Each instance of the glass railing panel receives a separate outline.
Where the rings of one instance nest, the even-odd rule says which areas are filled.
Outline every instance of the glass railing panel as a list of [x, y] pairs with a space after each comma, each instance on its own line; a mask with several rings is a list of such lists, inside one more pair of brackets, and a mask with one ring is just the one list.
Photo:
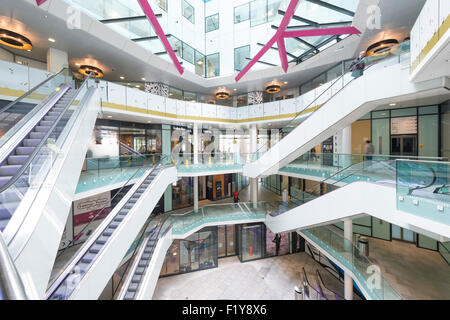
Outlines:
[[87, 158], [85, 161], [85, 169], [81, 172], [79, 181], [77, 186], [76, 193], [79, 193], [102, 187], [119, 183], [126, 181], [133, 175], [137, 180], [142, 174], [135, 175], [136, 169], [143, 166], [154, 165], [159, 164], [162, 154], [148, 154], [138, 155], [134, 154], [130, 155], [107, 158]]
[[172, 156], [172, 163], [176, 165], [179, 171], [184, 172], [198, 172], [205, 171], [234, 170], [242, 169], [242, 167], [245, 163], [249, 163], [252, 159], [252, 155], [248, 153], [232, 153], [219, 152], [215, 153], [199, 153], [196, 164], [193, 153], [179, 153]]
[[450, 182], [450, 162], [402, 160], [396, 162], [396, 170], [397, 174], [396, 179], [397, 205], [398, 210], [406, 212], [450, 226], [450, 194], [449, 190]]
[[334, 257], [340, 263], [348, 269], [351, 270], [358, 282], [372, 299], [383, 300], [396, 300], [402, 298], [385, 278], [379, 273], [379, 267], [362, 254], [356, 246], [350, 241], [326, 227], [319, 227], [301, 231], [319, 246]]
[[57, 74], [50, 77], [15, 100], [5, 106], [0, 108], [0, 120], [1, 124], [0, 129], [0, 148], [24, 126], [45, 104], [50, 98], [52, 94], [56, 94], [65, 84], [71, 84], [72, 80], [68, 69], [64, 69]]

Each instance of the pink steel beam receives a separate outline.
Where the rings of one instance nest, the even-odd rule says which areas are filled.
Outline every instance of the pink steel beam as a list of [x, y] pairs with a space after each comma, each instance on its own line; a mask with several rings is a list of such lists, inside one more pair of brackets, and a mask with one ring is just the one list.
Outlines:
[[323, 36], [328, 35], [332, 35], [355, 34], [359, 34], [361, 33], [357, 28], [353, 27], [339, 27], [337, 28], [312, 29], [306, 30], [300, 30], [288, 31], [284, 32], [283, 37], [285, 38], [300, 37]]
[[276, 42], [282, 37], [297, 7], [299, 0], [291, 0], [291, 1], [287, 9], [278, 29], [274, 36], [270, 40], [243, 69], [236, 77], [235, 80], [237, 83], [250, 69], [273, 45]]
[[288, 65], [287, 54], [286, 50], [284, 37], [282, 37], [277, 40], [277, 42], [278, 50], [281, 61], [282, 67], [285, 73], [286, 71], [287, 73]]
[[180, 74], [183, 74], [184, 70], [181, 65], [169, 42], [158, 21], [150, 5], [147, 0], [138, 0], [139, 4], [152, 25], [157, 35], [163, 44], [166, 50]]
[[37, 5], [39, 6], [48, 0], [36, 0]]

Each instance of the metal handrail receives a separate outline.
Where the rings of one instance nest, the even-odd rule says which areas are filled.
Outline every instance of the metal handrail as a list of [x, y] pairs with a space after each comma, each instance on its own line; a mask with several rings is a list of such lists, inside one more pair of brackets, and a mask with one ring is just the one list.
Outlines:
[[2, 113], [9, 109], [17, 103], [24, 99], [24, 98], [30, 94], [34, 91], [41, 86], [66, 70], [68, 70], [68, 68], [63, 68], [61, 71], [53, 75], [40, 83], [28, 91], [18, 98], [7, 105], [1, 109], [0, 108], [0, 113]]
[[21, 167], [11, 179], [0, 188], [0, 194], [6, 190], [16, 182], [22, 174], [26, 171], [33, 161], [39, 152], [42, 147], [47, 141], [47, 140], [53, 132], [57, 126], [59, 122], [66, 112], [69, 109], [84, 86], [87, 85], [90, 76], [88, 76], [83, 83], [77, 90], [77, 92], [71, 99], [67, 105], [64, 109], [59, 115], [52, 125], [49, 130], [41, 140], [34, 150]]
[[4, 240], [1, 231], [0, 233], [0, 288], [3, 299], [10, 300], [27, 300], [27, 298], [23, 284], [22, 280], [15, 266], [14, 262], [9, 253], [8, 248]]

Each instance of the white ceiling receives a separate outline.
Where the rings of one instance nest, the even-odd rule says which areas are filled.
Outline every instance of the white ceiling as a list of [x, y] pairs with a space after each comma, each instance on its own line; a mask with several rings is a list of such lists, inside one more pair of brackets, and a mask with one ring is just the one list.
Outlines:
[[[426, 0], [360, 0], [353, 24], [364, 33], [360, 36], [351, 36], [299, 65], [291, 64], [287, 74], [283, 73], [281, 67], [276, 67], [250, 72], [238, 83], [234, 83], [234, 75], [205, 79], [187, 71], [181, 77], [171, 63], [153, 54], [99, 22], [82, 13], [82, 30], [70, 30], [66, 28], [65, 14], [68, 5], [62, 0], [50, 0], [38, 8], [34, 0], [3, 0], [0, 9], [0, 26], [20, 33], [30, 38], [34, 45], [32, 53], [11, 49], [16, 54], [46, 62], [46, 52], [49, 46], [69, 52], [69, 61], [72, 68], [76, 68], [75, 63], [92, 64], [100, 67], [104, 71], [106, 80], [120, 81], [119, 77], [123, 75], [129, 81], [140, 81], [143, 76], [148, 81], [159, 81], [181, 89], [208, 94], [213, 93], [218, 87], [225, 86], [231, 90], [235, 88], [234, 94], [239, 94], [254, 90], [261, 90], [268, 83], [276, 79], [281, 82], [288, 81], [286, 88], [295, 87], [319, 74], [338, 62], [354, 57], [356, 52], [381, 38], [392, 37], [402, 40], [409, 32]], [[366, 30], [367, 7], [372, 4], [379, 4], [382, 15], [382, 30]], [[48, 42], [49, 37], [56, 39], [55, 43]]]

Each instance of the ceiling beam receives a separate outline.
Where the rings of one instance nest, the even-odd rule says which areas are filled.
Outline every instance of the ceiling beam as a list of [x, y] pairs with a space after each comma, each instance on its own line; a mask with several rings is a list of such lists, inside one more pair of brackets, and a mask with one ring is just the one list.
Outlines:
[[[291, 57], [292, 58], [296, 59], [298, 57], [294, 55], [288, 52], [287, 51], [287, 55]], [[278, 48], [272, 46], [270, 49], [278, 51]], [[264, 44], [260, 43], [257, 43], [258, 46], [262, 46], [263, 48]]]
[[[294, 15], [293, 14], [292, 19], [295, 20], [308, 24], [306, 25], [314, 26], [316, 27], [320, 24], [316, 22], [296, 15]], [[285, 11], [281, 10], [278, 10], [278, 12], [279, 14], [284, 16], [285, 15]]]
[[[141, 16], [123, 17], [119, 18], [115, 18], [99, 20], [101, 22], [105, 24], [114, 23], [127, 22], [131, 21], [135, 21], [144, 20], [148, 18], [144, 15]], [[156, 14], [154, 15], [158, 18], [162, 17], [162, 14]]]
[[[149, 36], [145, 37], [136, 38], [130, 39], [135, 42], [139, 42], [143, 41], [154, 40], [160, 38], [157, 36]], [[172, 34], [168, 34], [165, 36], [169, 38], [171, 35]]]
[[307, 1], [314, 4], [330, 9], [349, 16], [354, 17], [355, 13], [354, 12], [343, 8], [321, 0], [305, 0]]
[[[267, 65], [276, 67], [277, 65], [267, 62], [259, 60], [256, 62], [259, 63]], [[247, 57], [247, 58], [244, 59], [248, 60], [252, 60], [251, 58]]]

